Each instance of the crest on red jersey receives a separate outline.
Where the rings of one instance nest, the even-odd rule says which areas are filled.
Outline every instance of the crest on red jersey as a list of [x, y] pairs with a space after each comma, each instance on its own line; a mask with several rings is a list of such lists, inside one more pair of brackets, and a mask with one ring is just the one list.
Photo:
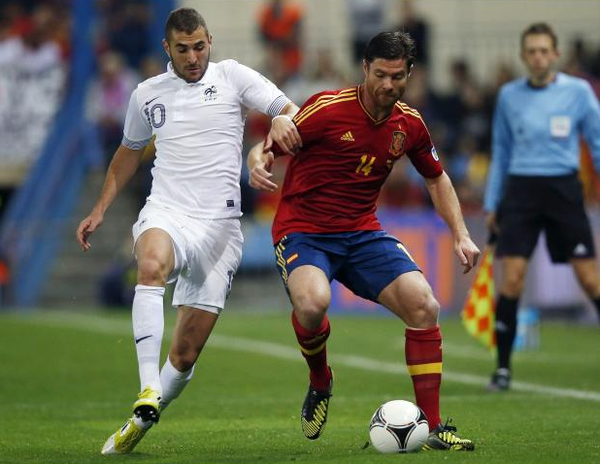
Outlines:
[[405, 132], [399, 131], [394, 131], [392, 135], [392, 139], [389, 151], [394, 157], [400, 157], [404, 152], [404, 143], [406, 136]]

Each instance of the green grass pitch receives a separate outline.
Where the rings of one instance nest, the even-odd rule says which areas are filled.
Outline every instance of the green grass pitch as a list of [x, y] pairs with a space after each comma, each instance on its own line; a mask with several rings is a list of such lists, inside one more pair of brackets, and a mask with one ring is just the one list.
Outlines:
[[[442, 388], [442, 417], [452, 416], [460, 434], [474, 440], [477, 449], [472, 453], [424, 452], [407, 455], [380, 455], [371, 447], [364, 449], [371, 415], [380, 404], [391, 399], [413, 399], [412, 385], [404, 366], [402, 322], [390, 317], [331, 317], [332, 333], [327, 349], [337, 377], [325, 434], [315, 442], [303, 438], [298, 415], [307, 387], [307, 369], [297, 349], [287, 313], [243, 313], [230, 308], [224, 312], [198, 364], [194, 378], [179, 400], [174, 402], [131, 455], [103, 457], [99, 452], [106, 438], [126, 420], [139, 386], [129, 313], [88, 312], [78, 313], [40, 311], [24, 315], [0, 312], [0, 463], [287, 463], [559, 463], [600, 463], [600, 360], [598, 327], [583, 327], [552, 323], [543, 324], [539, 351], [518, 353], [514, 362], [515, 389], [505, 394], [489, 394], [483, 389], [494, 364], [490, 355], [469, 337], [457, 319], [443, 320], [444, 348], [444, 380]], [[167, 340], [173, 323], [174, 311], [168, 311]]]

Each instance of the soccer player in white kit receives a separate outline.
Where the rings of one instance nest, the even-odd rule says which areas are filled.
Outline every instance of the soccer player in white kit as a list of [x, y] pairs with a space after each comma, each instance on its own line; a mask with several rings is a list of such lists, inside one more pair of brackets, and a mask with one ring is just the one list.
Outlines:
[[[108, 439], [101, 454], [130, 453], [171, 401], [178, 397], [191, 378], [195, 363], [217, 320], [230, 290], [232, 279], [240, 262], [243, 239], [240, 228], [240, 184], [242, 142], [246, 110], [254, 109], [273, 116], [270, 138], [290, 152], [302, 143], [291, 118], [298, 109], [275, 85], [256, 72], [232, 60], [210, 62], [211, 36], [201, 15], [192, 8], [181, 8], [170, 13], [165, 29], [164, 48], [171, 60], [165, 73], [142, 82], [132, 94], [124, 127], [124, 137], [109, 166], [102, 192], [90, 215], [81, 221], [75, 235], [84, 252], [90, 248], [89, 237], [101, 224], [105, 213], [123, 187], [135, 173], [145, 146], [155, 137], [156, 152], [151, 192], [133, 227], [134, 249], [138, 264], [137, 284], [132, 309], [133, 328], [139, 367], [141, 390], [133, 406], [133, 416]], [[160, 350], [164, 327], [163, 298], [166, 283], [176, 282], [172, 305], [178, 307], [177, 321], [168, 357], [159, 371]]]

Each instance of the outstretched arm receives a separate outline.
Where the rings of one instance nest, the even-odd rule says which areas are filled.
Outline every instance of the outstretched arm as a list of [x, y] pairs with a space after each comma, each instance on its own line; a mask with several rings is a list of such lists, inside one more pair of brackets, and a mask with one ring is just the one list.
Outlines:
[[278, 188], [277, 184], [269, 180], [272, 176], [271, 170], [274, 159], [273, 151], [269, 150], [265, 150], [265, 142], [262, 141], [250, 149], [247, 159], [247, 164], [250, 176], [249, 179], [249, 185], [258, 190], [273, 192]]
[[247, 164], [250, 176], [249, 181], [249, 185], [258, 190], [273, 192], [278, 188], [277, 184], [269, 180], [272, 176], [271, 170], [274, 159], [274, 154], [272, 149], [274, 141], [280, 150], [280, 154], [288, 154], [293, 156], [302, 146], [302, 140], [292, 119], [299, 109], [294, 103], [290, 102], [282, 109], [281, 113], [272, 120], [272, 127], [266, 139], [253, 147], [249, 152], [247, 159]]
[[425, 178], [427, 188], [431, 196], [434, 206], [436, 210], [448, 225], [452, 233], [454, 241], [454, 250], [464, 268], [463, 274], [469, 272], [477, 263], [480, 253], [480, 251], [471, 239], [465, 224], [458, 199], [450, 179], [444, 171], [441, 175], [435, 178]]
[[116, 151], [108, 168], [104, 184], [100, 196], [90, 214], [80, 222], [76, 232], [76, 237], [84, 252], [89, 250], [91, 245], [88, 241], [89, 236], [102, 224], [105, 213], [113, 202], [120, 191], [127, 183], [131, 178], [137, 169], [144, 149], [134, 150], [127, 148], [121, 144]]
[[284, 107], [280, 113], [272, 119], [272, 126], [265, 143], [265, 147], [268, 151], [271, 147], [273, 142], [277, 143], [284, 153], [290, 155], [294, 155], [297, 150], [302, 146], [302, 141], [295, 124], [292, 120], [293, 116], [297, 113], [299, 109], [293, 102], [289, 102]]

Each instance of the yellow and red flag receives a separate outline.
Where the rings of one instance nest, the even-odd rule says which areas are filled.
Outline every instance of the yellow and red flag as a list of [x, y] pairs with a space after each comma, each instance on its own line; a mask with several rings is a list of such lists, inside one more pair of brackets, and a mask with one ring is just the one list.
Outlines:
[[469, 291], [466, 302], [461, 314], [463, 322], [468, 332], [490, 350], [496, 349], [495, 329], [495, 291], [493, 273], [493, 247], [487, 246], [484, 251], [481, 262], [470, 290]]

